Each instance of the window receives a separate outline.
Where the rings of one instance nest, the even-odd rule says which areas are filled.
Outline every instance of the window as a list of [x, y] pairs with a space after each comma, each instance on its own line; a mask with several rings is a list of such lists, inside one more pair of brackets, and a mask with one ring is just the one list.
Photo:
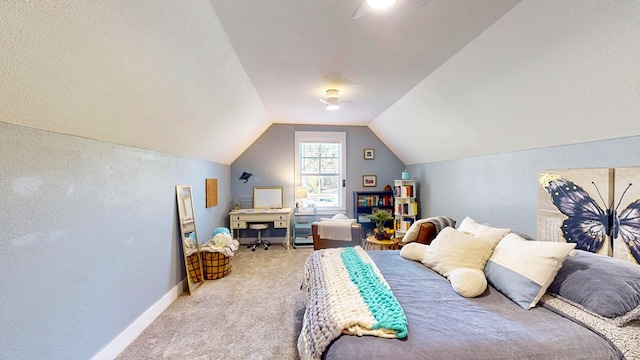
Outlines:
[[324, 211], [342, 212], [346, 211], [346, 195], [342, 185], [345, 172], [345, 156], [346, 132], [311, 132], [295, 131], [296, 178], [295, 187], [305, 187], [307, 191], [306, 203], [315, 203], [319, 211]]

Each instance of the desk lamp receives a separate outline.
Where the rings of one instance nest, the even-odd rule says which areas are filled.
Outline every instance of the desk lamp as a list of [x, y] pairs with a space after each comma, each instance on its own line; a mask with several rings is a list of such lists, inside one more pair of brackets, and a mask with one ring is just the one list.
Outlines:
[[296, 207], [300, 207], [299, 204], [298, 199], [300, 199], [301, 207], [305, 208], [307, 207], [306, 203], [306, 199], [308, 196], [306, 187], [297, 187], [295, 191], [296, 203]]

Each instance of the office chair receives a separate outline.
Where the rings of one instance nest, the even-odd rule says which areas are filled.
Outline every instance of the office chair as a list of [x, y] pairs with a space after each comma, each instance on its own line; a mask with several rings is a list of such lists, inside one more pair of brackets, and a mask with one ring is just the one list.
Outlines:
[[261, 241], [261, 234], [262, 230], [266, 229], [270, 226], [267, 224], [259, 223], [255, 223], [253, 224], [249, 224], [249, 229], [253, 229], [258, 231], [258, 239], [254, 241], [253, 241], [246, 247], [252, 249], [252, 251], [255, 251], [256, 246], [260, 245], [264, 245], [265, 250], [268, 250], [269, 245], [270, 247], [270, 242], [265, 240], [266, 241]]

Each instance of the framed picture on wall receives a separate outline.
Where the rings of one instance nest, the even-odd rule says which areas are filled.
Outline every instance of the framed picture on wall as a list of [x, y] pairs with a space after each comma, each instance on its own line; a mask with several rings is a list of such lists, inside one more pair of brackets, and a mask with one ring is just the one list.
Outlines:
[[375, 157], [375, 150], [373, 149], [364, 149], [364, 159], [367, 160], [373, 160]]
[[377, 176], [375, 175], [363, 175], [362, 178], [362, 186], [365, 187], [376, 187], [377, 185]]

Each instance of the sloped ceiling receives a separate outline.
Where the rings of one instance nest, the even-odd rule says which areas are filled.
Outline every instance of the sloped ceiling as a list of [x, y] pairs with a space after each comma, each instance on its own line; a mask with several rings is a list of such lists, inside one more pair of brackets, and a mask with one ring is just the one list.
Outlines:
[[250, 80], [247, 76], [210, 3], [206, 1], [79, 1], [67, 2], [9, 0], [0, 2], [0, 100], [0, 121], [136, 147], [229, 164], [272, 123]]
[[[0, 121], [189, 157], [230, 164], [272, 123], [347, 125], [369, 126], [406, 165], [640, 134], [640, 71], [636, 61], [640, 58], [640, 2], [623, 1], [403, 0], [387, 13], [371, 13], [355, 20], [350, 19], [362, 0], [323, 1], [301, 0], [247, 1], [212, 0], [174, 1], [29, 2], [9, 0], [0, 3]], [[339, 88], [341, 99], [352, 102], [337, 112], [326, 111], [319, 100], [328, 88]]]
[[[364, 0], [334, 1], [244, 1], [210, 0], [244, 68], [261, 98], [272, 121], [279, 123], [343, 125], [367, 125], [374, 119], [511, 9], [519, 1], [417, 0], [402, 0], [393, 8], [385, 12], [371, 12], [357, 19], [350, 19]], [[340, 90], [340, 99], [352, 102], [339, 111], [327, 111], [318, 99], [326, 97], [326, 89], [334, 88]]]
[[369, 124], [372, 129], [405, 164], [412, 164], [482, 155], [640, 135], [640, 65], [640, 1], [539, 1], [522, 2], [421, 82], [400, 100]]

